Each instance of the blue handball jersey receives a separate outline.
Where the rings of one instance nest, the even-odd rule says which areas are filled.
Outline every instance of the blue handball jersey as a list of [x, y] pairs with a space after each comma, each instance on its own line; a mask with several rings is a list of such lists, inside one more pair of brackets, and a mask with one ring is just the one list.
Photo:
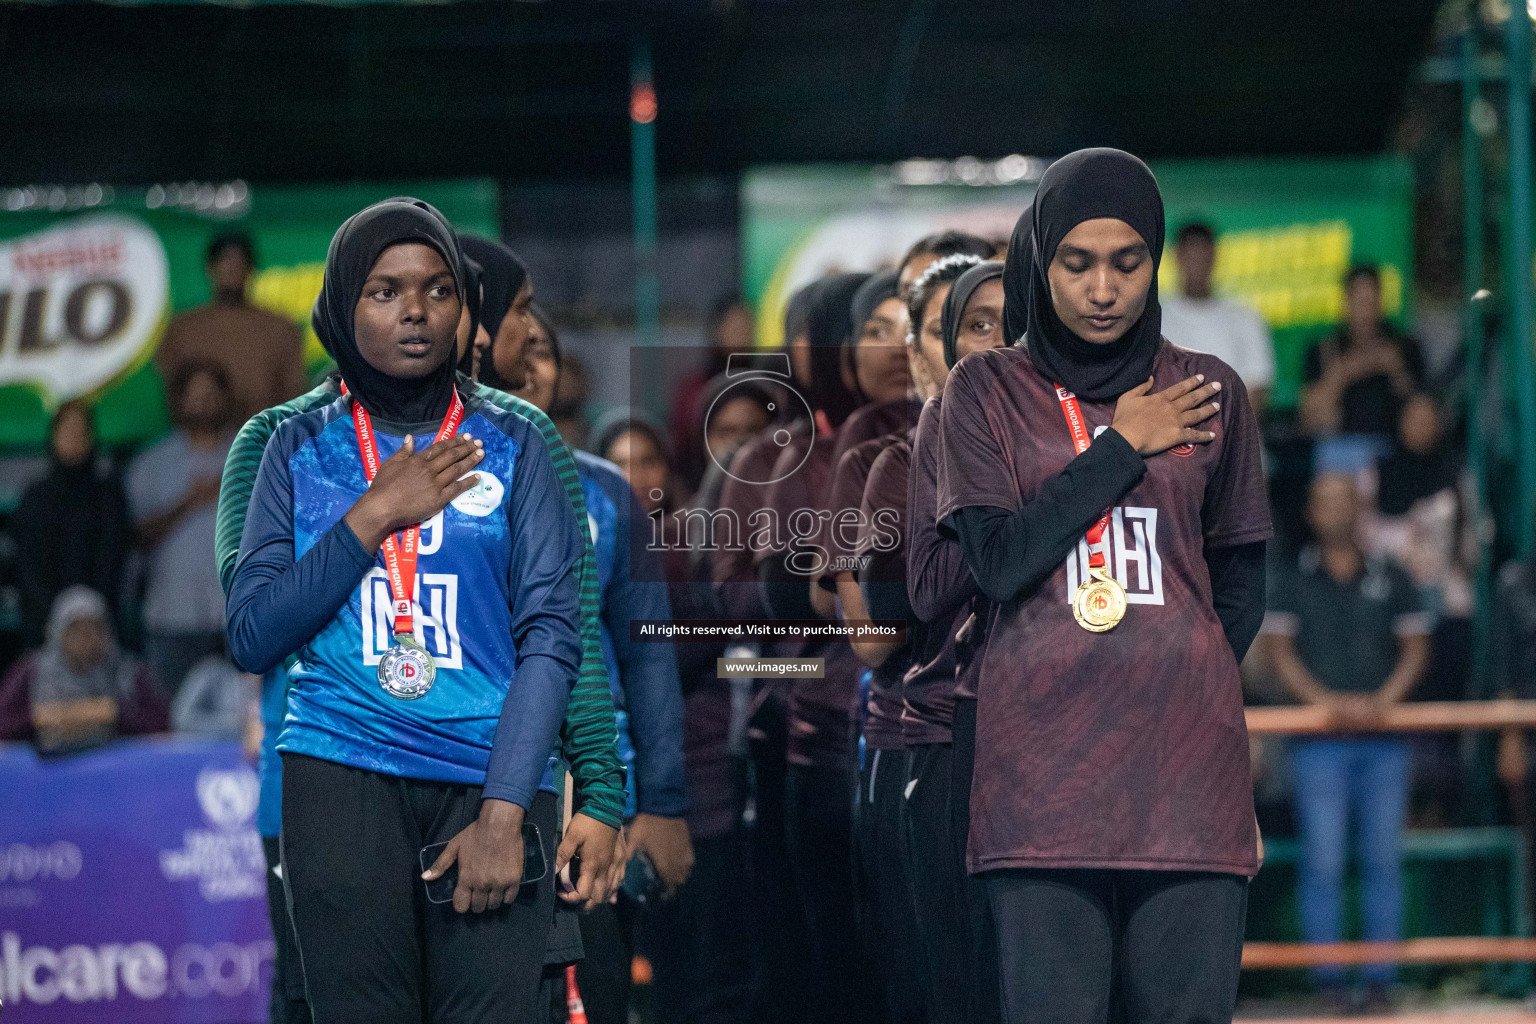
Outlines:
[[632, 620], [670, 620], [671, 612], [664, 572], [658, 555], [649, 548], [644, 518], [638, 514], [634, 493], [616, 465], [579, 450], [574, 454], [585, 497], [599, 585], [601, 645], [616, 709], [620, 755], [628, 770], [626, 817], [641, 813], [678, 817], [686, 808], [682, 747], [682, 698], [675, 651], [670, 643], [637, 643], [631, 640], [629, 624]]
[[[526, 805], [540, 784], [548, 785], [547, 766], [580, 661], [577, 565], [583, 550], [577, 524], [537, 428], [523, 417], [487, 404], [471, 404], [459, 431], [483, 441], [479, 484], [422, 525], [414, 596], [415, 638], [437, 663], [436, 685], [419, 700], [399, 700], [381, 689], [376, 666], [393, 641], [393, 608], [382, 553], [365, 551], [342, 518], [368, 487], [347, 398], [284, 422], [269, 441], [253, 493], [230, 597], [230, 640], [235, 659], [250, 671], [264, 671], [295, 651], [286, 716], [276, 749], [404, 777], [486, 786], [484, 794]], [[381, 460], [397, 452], [409, 428], [419, 452], [432, 443], [435, 427], [401, 427], [374, 421]]]

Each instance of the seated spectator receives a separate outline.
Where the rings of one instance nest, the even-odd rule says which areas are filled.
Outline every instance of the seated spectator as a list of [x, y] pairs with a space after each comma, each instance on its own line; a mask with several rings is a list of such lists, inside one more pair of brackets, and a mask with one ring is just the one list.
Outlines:
[[1424, 362], [1418, 342], [1400, 333], [1382, 318], [1382, 296], [1379, 271], [1372, 265], [1352, 267], [1345, 279], [1345, 322], [1307, 352], [1299, 411], [1302, 428], [1319, 440], [1316, 456], [1317, 472], [1352, 472], [1366, 469], [1390, 451], [1404, 403], [1424, 384]]
[[1229, 365], [1245, 383], [1255, 413], [1262, 417], [1276, 373], [1274, 348], [1268, 327], [1256, 311], [1239, 301], [1215, 297], [1213, 283], [1217, 249], [1215, 232], [1208, 224], [1191, 221], [1177, 231], [1174, 253], [1180, 274], [1180, 293], [1162, 299], [1163, 334], [1175, 345], [1215, 355]]
[[0, 740], [25, 740], [33, 742], [42, 754], [64, 754], [100, 746], [117, 736], [164, 732], [167, 728], [167, 701], [148, 667], [118, 649], [105, 600], [89, 587], [73, 586], [57, 597], [48, 620], [46, 646], [20, 659], [0, 684]]
[[253, 708], [259, 698], [260, 677], [242, 672], [225, 657], [216, 654], [204, 657], [191, 668], [171, 705], [171, 725], [177, 734], [244, 740], [254, 714]]
[[1434, 401], [1420, 394], [1405, 402], [1393, 451], [1379, 463], [1370, 486], [1375, 498], [1373, 514], [1369, 517], [1363, 534], [1370, 553], [1390, 557], [1404, 567], [1436, 613], [1457, 617], [1470, 616], [1474, 597], [1461, 546], [1460, 459], [1444, 442], [1441, 416]]
[[96, 430], [90, 407], [80, 400], [62, 404], [52, 418], [49, 431], [50, 464], [46, 474], [24, 490], [10, 525], [16, 545], [24, 646], [34, 649], [45, 642], [45, 625], [56, 598], [70, 585], [85, 585], [104, 597], [115, 615], [122, 585], [124, 562], [131, 545], [131, 527], [122, 485], [98, 456]]
[[175, 428], [171, 434], [139, 455], [131, 464], [126, 480], [129, 503], [139, 542], [147, 552], [147, 578], [143, 609], [146, 636], [145, 653], [160, 680], [174, 698], [192, 664], [224, 651], [224, 597], [212, 557], [215, 515], [221, 476], [232, 438], [229, 418], [230, 390], [227, 376], [217, 363], [189, 361], [180, 367], [167, 386]]
[[241, 233], [216, 237], [207, 249], [205, 269], [213, 299], [207, 304], [178, 314], [169, 324], [155, 357], [162, 378], [175, 379], [188, 362], [213, 362], [223, 367], [232, 395], [231, 422], [238, 425], [256, 413], [297, 396], [306, 389], [301, 332], [293, 322], [249, 303], [248, 287], [257, 265], [252, 241]]
[[[1423, 675], [1428, 660], [1430, 624], [1410, 577], [1392, 561], [1368, 556], [1359, 544], [1360, 500], [1352, 476], [1326, 473], [1313, 481], [1307, 514], [1315, 544], [1304, 550], [1297, 565], [1277, 578], [1263, 630], [1275, 672], [1295, 699], [1329, 708], [1339, 735], [1299, 739], [1292, 746], [1293, 785], [1302, 844], [1298, 894], [1303, 935], [1308, 942], [1323, 943], [1340, 940], [1347, 834], [1352, 813], [1357, 816], [1365, 940], [1387, 941], [1401, 937], [1402, 901], [1399, 848], [1406, 815], [1409, 780], [1409, 746], [1402, 737], [1388, 734], [1346, 735], [1351, 728], [1369, 729], [1392, 704], [1402, 701]], [[1378, 1009], [1387, 1002], [1395, 973], [1392, 964], [1367, 965], [1365, 1003]], [[1330, 1003], [1345, 1003], [1343, 968], [1328, 965], [1314, 972]]]

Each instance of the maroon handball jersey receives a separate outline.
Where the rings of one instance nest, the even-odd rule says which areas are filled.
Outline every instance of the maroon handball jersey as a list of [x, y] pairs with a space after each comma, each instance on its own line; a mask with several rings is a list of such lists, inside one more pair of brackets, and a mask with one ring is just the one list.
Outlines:
[[[863, 667], [847, 643], [821, 641], [786, 641], [776, 646], [776, 656], [824, 658], [825, 678], [791, 680], [788, 699], [789, 731], [787, 762], [802, 766], [841, 766], [848, 765], [853, 747], [855, 714], [858, 701], [858, 679]], [[833, 439], [808, 432], [795, 434], [782, 449], [773, 470], [765, 507], [772, 510], [787, 543], [781, 550], [812, 545], [819, 539], [819, 516], [829, 476]], [[777, 552], [758, 545], [753, 554], [758, 565]]]
[[871, 487], [889, 473], [893, 478], [887, 489], [894, 489], [898, 474], [906, 489], [907, 586], [913, 610], [922, 623], [919, 629], [921, 648], [904, 684], [903, 726], [909, 745], [950, 742], [959, 657], [954, 636], [969, 614], [970, 599], [977, 591], [957, 542], [938, 533], [936, 518], [941, 398], [936, 396], [924, 405], [906, 458], [892, 450], [879, 459], [871, 473]]
[[[831, 568], [819, 576], [835, 591], [836, 566], [847, 563], [837, 561], [867, 554], [861, 543], [873, 532], [863, 529], [865, 511], [864, 498], [871, 468], [882, 451], [904, 439], [899, 434], [889, 434], [863, 441], [845, 450], [837, 466], [828, 492], [827, 507], [832, 516], [822, 535]], [[901, 718], [903, 707], [903, 679], [910, 664], [909, 649], [904, 646], [892, 652], [881, 665], [872, 669], [863, 730], [868, 749], [901, 749], [905, 747]], [[903, 512], [899, 511], [881, 525], [882, 536], [898, 529]]]
[[[771, 432], [765, 431], [743, 444], [731, 461], [730, 470], [722, 486], [719, 507], [730, 512], [742, 530], [737, 543], [724, 545], [712, 557], [712, 580], [726, 613], [733, 618], [762, 618], [765, 614], [758, 596], [756, 563], [766, 556], [784, 550], [780, 535], [754, 534], [749, 522], [753, 514], [766, 507], [770, 496], [774, 468], [786, 445], [778, 443]], [[802, 442], [809, 438], [811, 428], [808, 421], [799, 421], [784, 429], [786, 438]], [[757, 547], [748, 547], [748, 541], [758, 542]]]
[[[1201, 870], [1253, 875], [1257, 868], [1248, 745], [1237, 665], [1214, 608], [1204, 548], [1257, 542], [1272, 536], [1257, 425], [1240, 378], [1217, 358], [1162, 343], [1154, 364], [1154, 390], [1162, 390], [1196, 373], [1222, 383], [1221, 410], [1203, 426], [1217, 435], [1211, 443], [1149, 457], [1146, 476], [1115, 505], [1107, 532], [1109, 570], [1126, 589], [1129, 604], [1124, 620], [1110, 632], [1094, 634], [1077, 625], [1069, 602], [1089, 563], [1085, 540], [1035, 591], [993, 609], [979, 668], [978, 719], [968, 859], [970, 870], [1035, 867]], [[1055, 390], [1020, 347], [972, 354], [955, 369], [944, 391], [938, 513], [940, 523], [965, 506], [1019, 508], [1075, 456], [1071, 435]], [[1081, 401], [1082, 413], [1093, 436], [1109, 426], [1116, 403]]]

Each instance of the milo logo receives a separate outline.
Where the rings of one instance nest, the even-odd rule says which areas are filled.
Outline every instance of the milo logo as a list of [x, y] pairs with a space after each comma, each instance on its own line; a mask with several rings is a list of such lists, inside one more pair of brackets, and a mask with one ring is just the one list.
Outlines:
[[168, 312], [168, 267], [165, 251], [157, 234], [138, 219], [116, 214], [85, 215], [46, 230], [0, 242], [0, 387], [20, 385], [39, 391], [46, 408], [97, 391], [138, 366], [151, 353]]

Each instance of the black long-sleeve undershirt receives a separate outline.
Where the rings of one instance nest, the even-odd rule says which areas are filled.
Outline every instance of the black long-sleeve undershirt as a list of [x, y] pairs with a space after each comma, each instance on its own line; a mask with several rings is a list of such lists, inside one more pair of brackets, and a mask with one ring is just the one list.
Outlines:
[[1262, 625], [1266, 608], [1266, 541], [1257, 541], [1240, 545], [1206, 548], [1204, 553], [1211, 579], [1213, 604], [1236, 660], [1240, 665]]
[[889, 552], [872, 551], [857, 578], [862, 590], [870, 617], [874, 620], [895, 620], [902, 619], [912, 622], [918, 621], [909, 597], [906, 579], [907, 566], [905, 548]]
[[758, 581], [763, 604], [770, 617], [777, 619], [815, 619], [820, 617], [810, 602], [809, 579], [806, 575], [794, 572], [787, 564], [791, 554], [770, 554], [758, 566]]
[[970, 506], [956, 511], [950, 518], [967, 564], [981, 591], [996, 602], [1008, 602], [1038, 586], [1058, 567], [1092, 524], [1142, 479], [1146, 472], [1145, 461], [1117, 431], [1108, 429], [1058, 474], [1044, 482], [1035, 498], [1013, 512], [995, 506]]

